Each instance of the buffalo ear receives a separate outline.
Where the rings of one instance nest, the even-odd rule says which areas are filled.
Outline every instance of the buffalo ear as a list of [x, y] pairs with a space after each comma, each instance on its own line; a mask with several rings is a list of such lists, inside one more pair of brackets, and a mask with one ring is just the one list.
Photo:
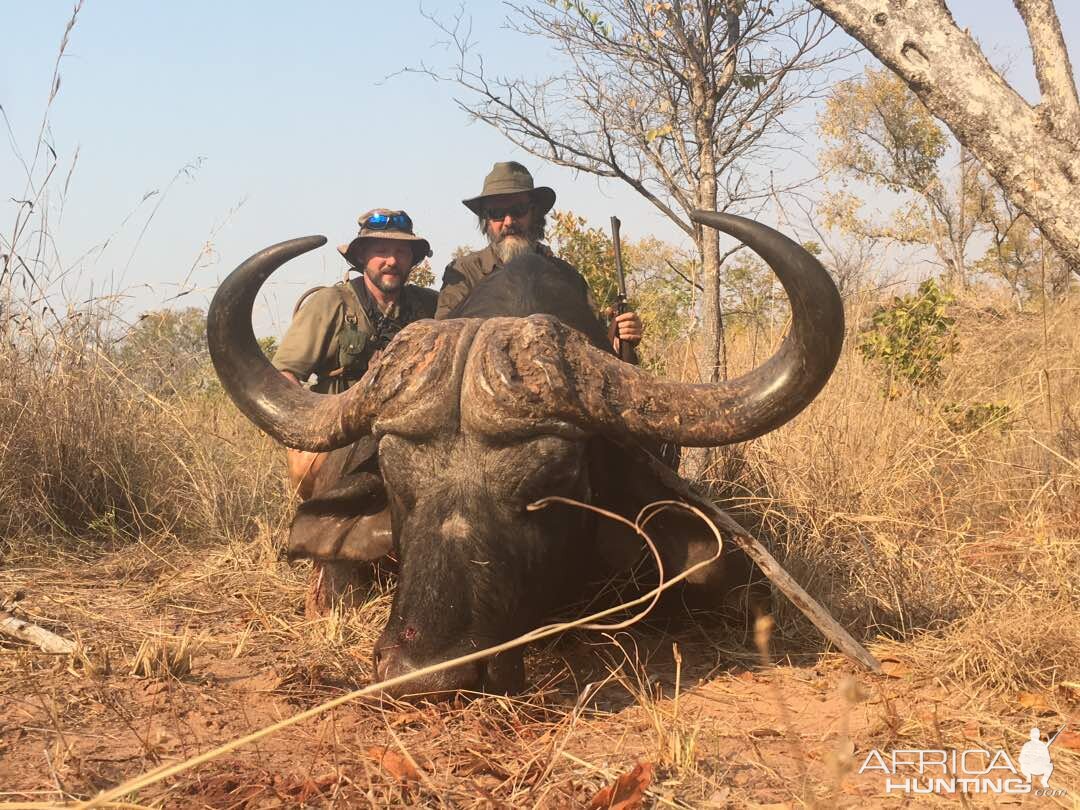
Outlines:
[[287, 553], [290, 559], [307, 557], [323, 560], [376, 561], [391, 552], [393, 543], [390, 517], [385, 487], [378, 467], [375, 440], [369, 435], [353, 444], [329, 453], [314, 480], [311, 497], [299, 504], [290, 529]]

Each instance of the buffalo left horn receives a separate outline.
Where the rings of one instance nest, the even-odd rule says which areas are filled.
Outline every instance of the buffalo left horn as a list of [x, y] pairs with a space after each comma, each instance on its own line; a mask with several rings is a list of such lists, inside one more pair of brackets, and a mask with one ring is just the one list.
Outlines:
[[367, 386], [356, 386], [339, 396], [325, 396], [310, 392], [288, 381], [269, 362], [258, 345], [252, 327], [252, 314], [255, 298], [263, 282], [284, 263], [327, 243], [322, 235], [297, 238], [268, 247], [253, 255], [234, 270], [218, 288], [207, 313], [207, 339], [212, 362], [223, 387], [244, 414], [260, 428], [287, 446], [310, 451], [325, 451], [346, 445], [368, 431], [375, 414], [375, 406]]

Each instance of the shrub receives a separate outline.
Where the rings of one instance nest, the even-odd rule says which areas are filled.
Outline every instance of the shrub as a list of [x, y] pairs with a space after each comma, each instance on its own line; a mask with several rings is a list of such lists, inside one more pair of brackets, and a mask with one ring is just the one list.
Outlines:
[[940, 381], [943, 361], [957, 349], [952, 331], [954, 321], [947, 313], [947, 309], [954, 301], [953, 297], [942, 291], [934, 279], [921, 283], [916, 293], [894, 298], [890, 304], [879, 306], [872, 315], [870, 323], [861, 333], [858, 348], [863, 357], [881, 367], [885, 373], [884, 390], [888, 398], [895, 398], [905, 386], [917, 390], [932, 386]]

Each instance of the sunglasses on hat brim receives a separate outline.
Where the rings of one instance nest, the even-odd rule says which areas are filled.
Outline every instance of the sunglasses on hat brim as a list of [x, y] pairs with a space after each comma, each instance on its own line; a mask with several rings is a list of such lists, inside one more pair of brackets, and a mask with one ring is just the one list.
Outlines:
[[411, 232], [413, 228], [413, 223], [410, 217], [404, 213], [385, 214], [381, 213], [371, 214], [360, 226], [365, 229], [376, 230], [390, 230], [407, 231]]

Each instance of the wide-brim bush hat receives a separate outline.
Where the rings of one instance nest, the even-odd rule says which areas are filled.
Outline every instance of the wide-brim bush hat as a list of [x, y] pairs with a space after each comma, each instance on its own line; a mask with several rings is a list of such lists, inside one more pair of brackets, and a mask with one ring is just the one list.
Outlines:
[[412, 221], [406, 212], [401, 210], [377, 208], [366, 212], [358, 217], [359, 233], [351, 242], [338, 246], [338, 252], [354, 267], [360, 266], [356, 259], [355, 252], [364, 240], [377, 239], [406, 241], [410, 243], [413, 251], [413, 265], [420, 263], [423, 259], [431, 256], [432, 252], [428, 241], [414, 233]]
[[485, 178], [482, 191], [479, 195], [462, 201], [464, 205], [480, 217], [485, 215], [486, 201], [492, 197], [522, 193], [528, 193], [536, 209], [541, 216], [545, 214], [553, 207], [556, 197], [554, 190], [546, 186], [536, 187], [532, 176], [526, 167], [516, 161], [496, 162], [492, 169]]

